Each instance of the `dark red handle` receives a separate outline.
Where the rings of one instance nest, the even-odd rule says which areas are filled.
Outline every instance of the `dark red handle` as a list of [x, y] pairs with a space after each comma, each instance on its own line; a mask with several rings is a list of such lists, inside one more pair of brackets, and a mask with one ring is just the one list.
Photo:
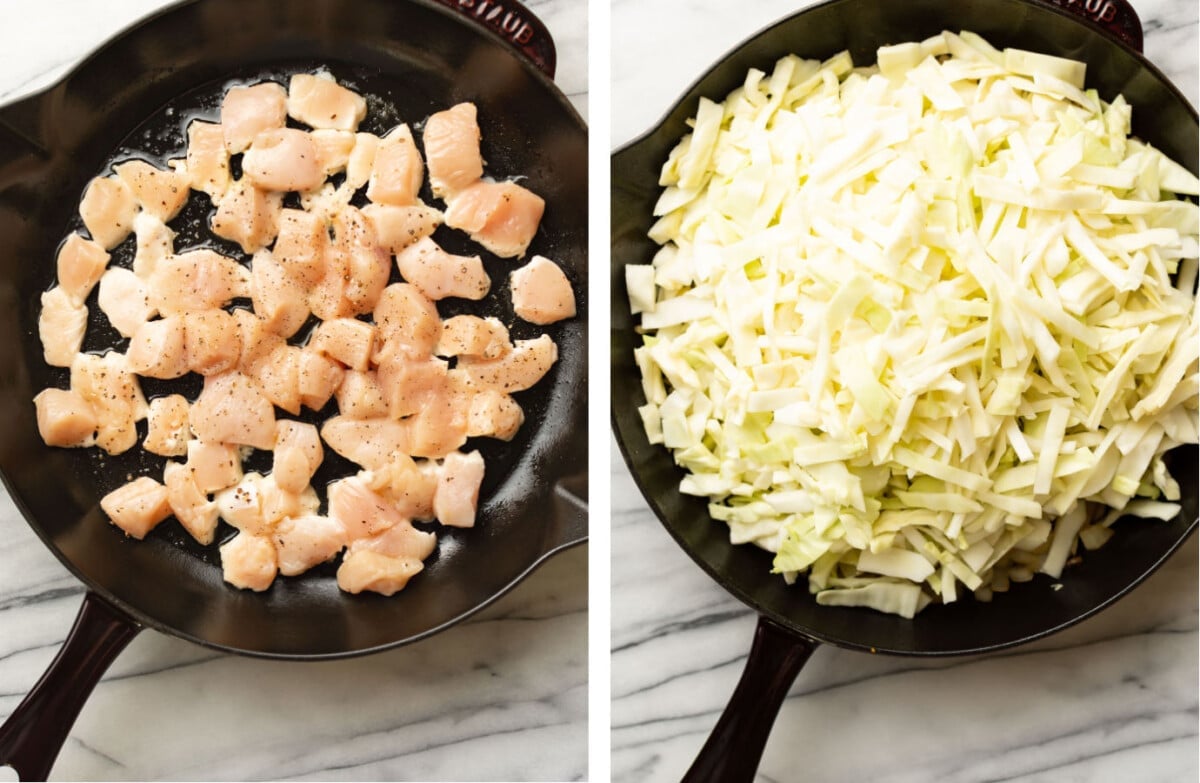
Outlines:
[[45, 781], [60, 749], [86, 700], [110, 664], [140, 630], [141, 626], [97, 595], [89, 592], [85, 597], [74, 625], [58, 654], [39, 681], [0, 728], [0, 765], [12, 766], [22, 781]]
[[1143, 51], [1143, 30], [1137, 14], [1127, 0], [1037, 0], [1043, 3], [1056, 6], [1068, 11], [1107, 31], [1140, 53]]
[[553, 80], [556, 67], [556, 49], [548, 29], [530, 10], [516, 0], [436, 0], [441, 4], [497, 34]]
[[759, 617], [752, 647], [740, 680], [724, 711], [693, 764], [682, 779], [682, 783], [752, 783], [767, 740], [779, 709], [795, 678], [817, 646], [817, 642], [795, 635], [764, 617]]

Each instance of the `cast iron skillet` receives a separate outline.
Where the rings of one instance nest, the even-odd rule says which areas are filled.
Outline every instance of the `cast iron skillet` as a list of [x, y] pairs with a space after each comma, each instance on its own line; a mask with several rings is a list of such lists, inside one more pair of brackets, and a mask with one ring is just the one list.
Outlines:
[[[481, 23], [474, 10], [456, 12], [430, 0], [193, 0], [158, 13], [113, 39], [55, 86], [0, 111], [0, 347], [0, 473], [17, 506], [54, 554], [90, 588], [74, 628], [48, 672], [0, 730], [0, 764], [10, 764], [26, 779], [44, 779], [85, 698], [113, 658], [140, 629], [148, 626], [218, 650], [276, 659], [309, 660], [366, 654], [425, 638], [465, 618], [509, 590], [548, 556], [586, 539], [586, 127], [553, 82], [554, 48], [543, 27], [516, 2]], [[546, 215], [531, 250], [561, 262], [578, 293], [579, 317], [544, 329], [559, 343], [559, 362], [539, 385], [518, 397], [528, 419], [513, 443], [479, 439], [488, 464], [477, 528], [441, 533], [438, 551], [406, 590], [389, 599], [373, 595], [351, 596], [337, 591], [331, 564], [277, 583], [263, 595], [241, 592], [223, 584], [215, 547], [199, 547], [170, 519], [142, 542], [127, 540], [105, 520], [97, 500], [132, 473], [161, 474], [161, 460], [135, 452], [102, 460], [97, 451], [44, 447], [37, 433], [31, 396], [46, 385], [66, 386], [67, 372], [44, 365], [37, 333], [38, 295], [53, 284], [56, 246], [77, 225], [77, 204], [85, 182], [130, 150], [153, 157], [181, 147], [190, 108], [215, 116], [220, 93], [230, 81], [276, 77], [322, 65], [369, 97], [367, 130], [383, 132], [400, 120], [418, 122], [432, 112], [467, 99], [478, 105], [488, 171], [501, 176], [519, 174], [547, 201]], [[543, 331], [514, 319], [506, 276], [515, 264], [483, 254], [494, 285], [487, 314], [500, 316], [518, 339]], [[173, 226], [183, 241], [196, 233], [211, 205], [196, 194]], [[93, 320], [84, 349], [123, 346]], [[443, 227], [436, 237], [455, 253], [467, 251], [466, 240]], [[331, 458], [313, 483], [347, 474], [349, 466]], [[132, 239], [114, 253], [114, 263], [129, 263]], [[442, 316], [458, 311], [447, 301]]]
[[[751, 66], [770, 72], [774, 62], [787, 52], [822, 59], [848, 48], [858, 63], [873, 62], [877, 46], [927, 38], [945, 29], [976, 31], [998, 46], [1019, 46], [1088, 62], [1088, 81], [1109, 101], [1121, 92], [1133, 104], [1133, 131], [1195, 172], [1197, 168], [1197, 114], [1183, 96], [1132, 46], [1058, 8], [1026, 0], [832, 0], [780, 21], [735, 48], [689, 89], [654, 129], [612, 155], [612, 384], [614, 430], [634, 478], [656, 514], [680, 546], [723, 587], [758, 613], [760, 619], [743, 677], [685, 781], [752, 781], [776, 712], [796, 675], [818, 643], [888, 654], [934, 656], [990, 652], [1040, 638], [1086, 618], [1130, 591], [1181, 545], [1197, 526], [1197, 464], [1195, 447], [1182, 448], [1169, 455], [1172, 472], [1184, 489], [1184, 511], [1169, 523], [1133, 521], [1118, 524], [1115, 538], [1068, 569], [1057, 592], [1045, 576], [1017, 586], [988, 605], [967, 601], [928, 608], [912, 620], [854, 608], [820, 607], [803, 586], [790, 587], [770, 572], [770, 555], [750, 546], [730, 546], [726, 526], [710, 520], [704, 499], [679, 494], [680, 471], [665, 448], [648, 444], [636, 407], [645, 403], [632, 353], [637, 340], [624, 284], [623, 266], [648, 263], [657, 248], [646, 236], [659, 192], [658, 173], [670, 150], [687, 131], [685, 120], [694, 115], [700, 95], [719, 100], [741, 83]], [[1140, 26], [1131, 10], [1112, 1], [1095, 13], [1127, 40], [1140, 47]]]

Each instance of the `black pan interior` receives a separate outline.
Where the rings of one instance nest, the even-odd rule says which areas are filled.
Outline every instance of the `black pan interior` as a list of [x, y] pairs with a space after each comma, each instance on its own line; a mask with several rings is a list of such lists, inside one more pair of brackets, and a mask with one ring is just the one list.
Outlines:
[[612, 259], [611, 356], [614, 429], [633, 476], [661, 521], [690, 556], [730, 592], [761, 613], [804, 635], [846, 647], [902, 654], [947, 654], [975, 652], [1019, 643], [1056, 631], [1093, 613], [1131, 589], [1184, 541], [1197, 525], [1197, 448], [1182, 447], [1170, 455], [1172, 472], [1184, 490], [1184, 511], [1171, 522], [1129, 519], [1117, 523], [1115, 538], [1065, 571], [1058, 590], [1042, 575], [985, 605], [971, 600], [928, 608], [912, 621], [867, 610], [818, 606], [801, 579], [792, 588], [770, 572], [771, 555], [750, 546], [730, 546], [726, 525], [710, 520], [703, 500], [678, 493], [681, 472], [663, 447], [648, 445], [636, 408], [645, 403], [631, 350], [639, 343], [628, 307], [622, 266], [648, 263], [657, 248], [646, 236], [659, 190], [656, 179], [669, 151], [688, 130], [684, 121], [695, 114], [699, 96], [720, 100], [741, 83], [751, 66], [770, 73], [777, 58], [789, 53], [820, 60], [848, 48], [858, 64], [872, 63], [878, 46], [923, 39], [944, 29], [976, 31], [997, 46], [1018, 46], [1088, 62], [1088, 81], [1107, 101], [1123, 93], [1133, 107], [1133, 132], [1196, 172], [1198, 148], [1197, 114], [1184, 97], [1145, 59], [1055, 8], [1018, 0], [914, 0], [902, 3], [865, 0], [834, 0], [779, 22], [730, 52], [690, 88], [659, 125], [612, 157]]
[[[0, 406], [7, 426], [0, 436], [0, 463], [7, 486], [33, 527], [77, 576], [142, 621], [201, 643], [245, 653], [293, 658], [356, 654], [423, 637], [481, 606], [513, 584], [549, 551], [581, 538], [577, 498], [585, 503], [586, 435], [582, 425], [586, 400], [586, 128], [560, 92], [494, 38], [430, 3], [415, 2], [306, 0], [298, 2], [203, 0], [171, 8], [107, 45], [58, 85], [33, 101], [0, 110], [0, 119], [27, 137], [0, 129], [0, 297], [5, 334], [16, 336], [0, 349]], [[401, 121], [415, 125], [433, 112], [465, 100], [478, 104], [487, 172], [499, 177], [518, 175], [547, 201], [546, 216], [531, 249], [562, 264], [577, 293], [579, 317], [545, 328], [525, 324], [512, 313], [507, 276], [520, 262], [482, 254], [494, 287], [485, 305], [449, 300], [438, 306], [443, 317], [461, 312], [499, 316], [517, 340], [548, 332], [559, 345], [560, 359], [543, 383], [517, 396], [527, 421], [513, 442], [474, 438], [465, 448], [481, 449], [488, 465], [477, 528], [439, 531], [439, 549], [405, 591], [391, 598], [339, 593], [329, 564], [298, 578], [281, 579], [265, 594], [242, 593], [222, 583], [216, 546], [199, 547], [172, 518], [141, 542], [127, 540], [108, 523], [96, 503], [106, 492], [136, 475], [161, 476], [162, 460], [137, 448], [115, 458], [97, 450], [47, 449], [37, 435], [30, 398], [44, 386], [66, 387], [68, 372], [44, 365], [37, 333], [38, 295], [53, 284], [55, 250], [67, 232], [79, 227], [77, 204], [86, 181], [131, 155], [160, 161], [181, 151], [192, 118], [217, 119], [221, 92], [231, 84], [270, 78], [285, 84], [289, 74], [323, 67], [368, 97], [368, 118], [360, 129], [382, 134]], [[212, 204], [196, 193], [173, 223], [179, 248], [209, 237], [203, 229]], [[92, 293], [86, 350], [124, 349], [126, 343], [104, 322]], [[355, 467], [329, 452], [313, 485], [353, 472]], [[443, 227], [435, 237], [452, 252], [481, 252], [463, 236]], [[129, 265], [133, 256], [132, 237], [113, 252], [113, 264]], [[254, 454], [246, 469], [270, 469], [270, 454]], [[146, 382], [147, 396], [168, 392], [167, 384]], [[220, 251], [240, 255], [237, 245], [215, 240]], [[333, 402], [325, 412], [300, 417], [314, 422], [335, 411]], [[217, 542], [235, 532], [222, 526]]]

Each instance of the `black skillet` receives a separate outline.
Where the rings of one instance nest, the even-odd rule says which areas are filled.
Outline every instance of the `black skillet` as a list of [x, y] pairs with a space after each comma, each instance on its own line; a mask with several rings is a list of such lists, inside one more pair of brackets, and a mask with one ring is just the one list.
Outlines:
[[[168, 8], [120, 34], [50, 89], [0, 109], [0, 358], [0, 473], [17, 506], [48, 547], [89, 588], [75, 626], [49, 670], [0, 729], [0, 759], [26, 779], [44, 779], [86, 697], [112, 660], [142, 627], [150, 627], [215, 649], [268, 659], [313, 660], [367, 654], [421, 639], [457, 623], [509, 590], [548, 557], [587, 538], [586, 415], [586, 127], [552, 81], [555, 52], [544, 26], [516, 2], [474, 4], [445, 0], [195, 0]], [[30, 398], [43, 387], [67, 385], [66, 371], [45, 366], [36, 330], [39, 294], [53, 284], [55, 249], [67, 232], [78, 227], [77, 206], [84, 184], [116, 158], [132, 154], [160, 158], [182, 148], [184, 127], [191, 116], [215, 116], [221, 91], [232, 82], [274, 77], [322, 66], [369, 97], [366, 131], [383, 132], [400, 120], [416, 123], [434, 111], [468, 99], [478, 105], [487, 170], [500, 177], [519, 174], [548, 203], [541, 229], [530, 250], [558, 260], [574, 284], [580, 316], [541, 330], [513, 317], [506, 275], [517, 264], [483, 254], [494, 288], [483, 313], [501, 317], [519, 339], [547, 331], [559, 345], [560, 360], [540, 385], [517, 396], [528, 420], [513, 442], [471, 441], [488, 460], [477, 528], [440, 533], [439, 549], [405, 591], [391, 598], [339, 593], [329, 564], [298, 578], [280, 579], [264, 594], [243, 593], [223, 584], [215, 548], [195, 545], [172, 518], [141, 543], [126, 539], [106, 521], [97, 500], [132, 474], [161, 474], [161, 461], [134, 453], [102, 459], [96, 450], [51, 449], [40, 443]], [[173, 225], [181, 243], [196, 237], [211, 205], [195, 194]], [[124, 347], [93, 318], [84, 349]], [[467, 251], [465, 239], [444, 228], [435, 236], [454, 252]], [[351, 470], [346, 464], [330, 458], [313, 484]], [[131, 261], [132, 239], [114, 252], [114, 265]], [[468, 309], [447, 301], [442, 316]]]
[[654, 129], [612, 155], [611, 365], [614, 430], [630, 470], [653, 510], [679, 545], [720, 585], [757, 612], [760, 619], [743, 675], [727, 707], [684, 780], [735, 782], [752, 780], [777, 711], [801, 667], [819, 644], [897, 655], [938, 656], [992, 652], [1046, 636], [1094, 614], [1133, 589], [1178, 548], [1197, 526], [1197, 448], [1178, 448], [1168, 459], [1185, 495], [1182, 513], [1170, 522], [1131, 520], [1119, 524], [1113, 540], [1066, 570], [1060, 591], [1051, 590], [1051, 580], [1041, 576], [984, 605], [971, 600], [929, 608], [912, 620], [851, 608], [820, 607], [802, 585], [790, 587], [770, 572], [771, 556], [754, 547], [729, 545], [726, 526], [710, 519], [704, 499], [679, 494], [680, 471], [665, 448], [648, 444], [636, 407], [645, 403], [632, 353], [637, 341], [624, 283], [623, 265], [648, 263], [657, 248], [646, 236], [659, 192], [658, 173], [670, 150], [686, 132], [700, 95], [719, 100], [740, 84], [752, 66], [770, 72], [775, 60], [787, 53], [822, 59], [848, 48], [857, 63], [872, 63], [878, 46], [922, 39], [946, 29], [975, 31], [997, 46], [1016, 46], [1082, 60], [1088, 64], [1088, 81], [1109, 101], [1121, 92], [1133, 105], [1133, 132], [1196, 172], [1198, 148], [1197, 111], [1140, 52], [1141, 30], [1135, 14], [1119, 0], [1061, 4], [1091, 12], [1087, 22], [1055, 6], [1030, 0], [831, 0], [771, 25], [730, 52], [687, 91]]

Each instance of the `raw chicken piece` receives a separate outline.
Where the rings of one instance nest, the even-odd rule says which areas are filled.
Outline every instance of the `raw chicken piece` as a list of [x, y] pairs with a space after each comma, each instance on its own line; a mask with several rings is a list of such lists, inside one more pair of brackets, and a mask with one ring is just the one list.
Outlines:
[[110, 250], [122, 242], [131, 232], [138, 207], [133, 191], [122, 181], [114, 177], [97, 177], [90, 182], [80, 204], [80, 215], [92, 238], [105, 250]]
[[479, 256], [459, 256], [445, 252], [432, 238], [424, 237], [404, 250], [396, 256], [396, 263], [403, 278], [418, 288], [424, 295], [433, 300], [454, 297], [476, 300], [484, 298], [489, 290], [491, 283]]
[[355, 134], [347, 130], [320, 129], [309, 132], [318, 150], [318, 158], [322, 170], [323, 176], [328, 177], [345, 169], [355, 145]]
[[282, 520], [289, 517], [296, 517], [317, 513], [320, 505], [320, 500], [312, 486], [306, 486], [300, 493], [293, 493], [280, 488], [272, 474], [258, 479], [263, 522], [272, 529]]
[[269, 81], [247, 86], [233, 86], [226, 92], [222, 102], [220, 117], [226, 147], [230, 153], [235, 154], [245, 151], [258, 133], [268, 130], [283, 128], [287, 120], [286, 93], [282, 85]]
[[386, 497], [396, 508], [401, 515], [411, 519], [432, 520], [434, 515], [434, 497], [437, 489], [439, 469], [433, 462], [418, 463], [406, 455], [398, 454], [381, 467], [360, 474], [368, 487]]
[[207, 193], [215, 205], [219, 203], [230, 184], [229, 153], [225, 146], [223, 129], [221, 125], [194, 119], [187, 127], [188, 138], [185, 167], [185, 171], [191, 188]]
[[177, 216], [186, 202], [189, 195], [188, 179], [177, 171], [160, 169], [143, 160], [130, 160], [114, 166], [115, 175], [130, 188], [137, 203], [145, 213], [152, 216], [165, 223]]
[[512, 182], [492, 182], [480, 181], [456, 194], [449, 203], [444, 215], [445, 225], [466, 231], [472, 239], [496, 255], [505, 258], [523, 256], [536, 233], [546, 206], [542, 198], [523, 187]]
[[372, 552], [390, 557], [422, 561], [428, 558], [436, 548], [437, 538], [435, 534], [418, 530], [407, 520], [402, 520], [382, 531], [367, 537], [351, 540], [348, 545], [351, 553]]
[[164, 482], [168, 491], [168, 498], [172, 511], [184, 529], [200, 544], [207, 545], [213, 542], [218, 521], [218, 511], [216, 503], [210, 500], [197, 487], [192, 471], [181, 463], [168, 461], [164, 468]]
[[412, 359], [424, 358], [431, 355], [441, 333], [441, 321], [434, 303], [412, 284], [398, 283], [387, 286], [382, 293], [373, 312], [373, 317], [382, 343], [392, 344]]
[[130, 370], [144, 377], [160, 379], [173, 379], [185, 375], [189, 370], [189, 357], [186, 349], [185, 334], [185, 318], [181, 316], [169, 316], [162, 319], [143, 322], [133, 334], [126, 355]]
[[260, 132], [242, 158], [243, 177], [258, 188], [271, 191], [309, 191], [319, 186], [324, 180], [317, 146], [308, 133], [292, 128], [282, 128]]
[[398, 454], [407, 454], [409, 450], [408, 427], [403, 423], [384, 418], [378, 419], [355, 420], [344, 416], [333, 416], [321, 428], [321, 437], [334, 452], [371, 471], [383, 467]]
[[449, 318], [442, 323], [441, 333], [434, 352], [440, 356], [473, 356], [488, 359], [499, 358], [511, 350], [508, 330], [501, 321], [493, 317], [483, 318], [471, 315], [460, 315]]
[[485, 389], [471, 396], [467, 422], [467, 433], [469, 437], [492, 437], [507, 441], [513, 438], [524, 420], [523, 411], [515, 400], [508, 395], [493, 389]]
[[344, 249], [331, 244], [324, 254], [320, 279], [309, 287], [308, 302], [311, 311], [319, 318], [327, 320], [345, 317], [355, 314], [355, 308], [346, 297], [346, 293], [350, 276], [350, 261], [348, 253]]
[[240, 533], [220, 547], [224, 580], [235, 587], [261, 592], [269, 588], [273, 581], [277, 572], [277, 559], [275, 549], [269, 538]]
[[547, 334], [532, 340], [519, 340], [515, 342], [513, 350], [501, 358], [492, 360], [482, 360], [467, 356], [459, 357], [458, 369], [464, 371], [473, 386], [480, 389], [490, 388], [509, 393], [530, 388], [548, 372], [557, 359], [557, 346]]
[[277, 551], [280, 573], [285, 576], [298, 575], [333, 558], [345, 547], [346, 537], [345, 530], [337, 519], [324, 516], [307, 515], [293, 518], [285, 518], [279, 523], [272, 536]]
[[192, 473], [196, 486], [202, 493], [210, 494], [237, 484], [243, 477], [241, 458], [237, 447], [225, 444], [208, 443], [198, 440], [190, 440], [187, 444], [187, 467]]
[[340, 212], [350, 206], [355, 192], [344, 184], [336, 187], [332, 182], [325, 182], [317, 188], [300, 194], [301, 208], [326, 223], [331, 221]]
[[87, 447], [93, 445], [97, 424], [96, 415], [90, 403], [74, 390], [65, 390], [54, 388], [46, 388], [33, 398], [36, 409], [36, 416], [39, 433], [46, 445], [60, 447]]
[[216, 235], [237, 243], [245, 253], [252, 254], [273, 242], [278, 231], [280, 214], [282, 207], [282, 193], [263, 191], [244, 178], [234, 182], [227, 191], [211, 221], [211, 229]]
[[423, 137], [432, 190], [435, 196], [449, 198], [479, 180], [483, 172], [483, 164], [480, 152], [480, 142], [481, 136], [477, 121], [476, 107], [471, 103], [461, 103], [448, 109], [431, 115], [426, 122]]
[[407, 426], [408, 453], [415, 457], [439, 458], [459, 448], [466, 442], [467, 422], [470, 400], [469, 396], [451, 393], [438, 400], [436, 404], [429, 405], [401, 422]]
[[280, 344], [263, 360], [256, 364], [253, 376], [258, 382], [264, 394], [272, 404], [294, 415], [299, 415], [302, 403], [300, 380], [300, 368], [303, 350], [295, 346]]
[[251, 271], [232, 259], [208, 249], [195, 249], [165, 258], [158, 264], [149, 282], [150, 302], [161, 314], [181, 314], [185, 312], [218, 308], [234, 298], [251, 296]]
[[420, 204], [405, 206], [395, 206], [384, 204], [369, 204], [361, 210], [373, 228], [378, 243], [392, 254], [398, 253], [423, 238], [431, 235], [442, 222], [442, 215], [440, 211]]
[[167, 498], [167, 488], [152, 478], [142, 476], [112, 491], [101, 499], [100, 506], [112, 522], [129, 536], [140, 540], [159, 523], [172, 513]]
[[370, 133], [360, 132], [355, 134], [355, 144], [348, 159], [346, 169], [346, 180], [343, 186], [351, 191], [357, 190], [368, 183], [380, 141], [379, 137]]
[[233, 310], [232, 314], [238, 323], [242, 349], [237, 369], [245, 375], [257, 378], [260, 365], [267, 360], [275, 349], [286, 344], [283, 338], [268, 328], [263, 319], [251, 311], [239, 308]]
[[345, 370], [339, 363], [318, 353], [307, 345], [301, 352], [299, 363], [299, 391], [302, 404], [315, 411], [321, 410], [333, 396], [342, 381]]
[[410, 129], [406, 124], [401, 124], [382, 138], [377, 147], [367, 190], [367, 198], [376, 203], [403, 206], [416, 204], [424, 173], [424, 166]]
[[311, 424], [287, 420], [278, 420], [276, 424], [276, 439], [274, 447], [272, 474], [280, 488], [288, 492], [299, 493], [305, 489], [324, 458], [324, 452], [317, 428]]
[[209, 376], [217, 375], [236, 368], [242, 351], [240, 329], [237, 319], [231, 313], [218, 309], [187, 312], [183, 317], [184, 324], [185, 349], [189, 369], [202, 375]]
[[367, 369], [371, 355], [375, 329], [372, 325], [352, 318], [339, 318], [324, 321], [317, 326], [309, 343], [317, 352], [337, 360], [350, 369], [362, 371]]
[[383, 355], [377, 370], [378, 381], [391, 417], [397, 419], [415, 414], [430, 405], [440, 405], [448, 393], [447, 383], [448, 363], [432, 357], [418, 360], [410, 359], [402, 355]]
[[354, 131], [365, 116], [367, 107], [363, 97], [340, 85], [327, 73], [293, 75], [289, 83], [287, 105], [289, 116], [314, 128]]
[[99, 282], [98, 302], [100, 309], [107, 317], [112, 326], [124, 337], [132, 337], [157, 311], [147, 283], [130, 270], [122, 267], [111, 267], [103, 274]]
[[41, 295], [41, 310], [39, 314], [38, 328], [45, 361], [52, 366], [69, 367], [81, 350], [87, 325], [88, 311], [85, 305], [79, 304], [59, 285]]
[[82, 305], [106, 269], [110, 256], [99, 244], [78, 234], [72, 233], [61, 246], [57, 255], [56, 263], [59, 286], [68, 294], [74, 303]]
[[569, 281], [559, 266], [552, 261], [536, 254], [529, 263], [513, 272], [511, 276], [512, 301], [516, 315], [526, 321], [542, 326], [576, 316], [575, 298]]
[[391, 269], [391, 259], [389, 253], [378, 244], [372, 226], [358, 209], [348, 206], [334, 216], [333, 225], [337, 250], [344, 254], [348, 264], [348, 275], [343, 296], [352, 305], [354, 314], [368, 313], [373, 309], [387, 284]]
[[411, 579], [423, 569], [423, 564], [420, 560], [389, 557], [369, 550], [359, 550], [347, 554], [338, 569], [337, 574], [338, 588], [345, 592], [356, 594], [366, 591], [376, 592], [385, 596], [390, 596], [403, 589]]
[[305, 286], [317, 283], [323, 274], [325, 249], [329, 242], [328, 232], [323, 218], [303, 210], [283, 209], [280, 214], [278, 236], [272, 252], [274, 258], [290, 278]]
[[484, 461], [478, 450], [465, 454], [454, 452], [447, 454], [442, 464], [441, 473], [434, 499], [434, 510], [436, 518], [444, 525], [458, 527], [474, 527], [480, 487], [484, 474]]
[[189, 404], [182, 395], [174, 394], [151, 400], [149, 404], [148, 423], [148, 432], [143, 442], [143, 448], [147, 451], [164, 457], [183, 456], [187, 454], [189, 437]]
[[343, 380], [336, 393], [339, 412], [348, 418], [361, 419], [388, 417], [389, 409], [383, 390], [375, 371], [347, 371]]
[[251, 472], [245, 474], [237, 484], [217, 493], [214, 499], [220, 518], [243, 533], [254, 535], [269, 535], [273, 526], [264, 518], [262, 499], [262, 475], [256, 472]]
[[193, 432], [203, 441], [252, 446], [261, 449], [271, 449], [274, 443], [275, 416], [273, 406], [253, 380], [236, 371], [206, 377], [203, 389], [190, 411], [190, 421]]
[[302, 327], [309, 317], [308, 292], [303, 282], [290, 276], [287, 269], [278, 262], [270, 250], [263, 249], [254, 254], [251, 264], [252, 284], [252, 300], [255, 313], [262, 319], [267, 328], [285, 338], [290, 338]]
[[147, 415], [148, 407], [135, 377], [129, 370], [125, 356], [115, 352], [109, 352], [101, 356], [90, 354], [78, 354], [71, 366], [70, 387], [91, 405], [97, 419], [97, 445], [112, 455], [123, 453], [137, 443], [136, 422]]
[[351, 476], [330, 483], [328, 489], [329, 516], [339, 520], [346, 532], [347, 539], [351, 541], [377, 534], [399, 524], [410, 525], [409, 521], [383, 496], [369, 488], [361, 476]]
[[174, 253], [174, 241], [176, 234], [162, 221], [150, 213], [142, 211], [138, 214], [133, 222], [136, 239], [136, 250], [132, 268], [135, 275], [144, 280], [149, 280], [157, 266], [162, 260]]

